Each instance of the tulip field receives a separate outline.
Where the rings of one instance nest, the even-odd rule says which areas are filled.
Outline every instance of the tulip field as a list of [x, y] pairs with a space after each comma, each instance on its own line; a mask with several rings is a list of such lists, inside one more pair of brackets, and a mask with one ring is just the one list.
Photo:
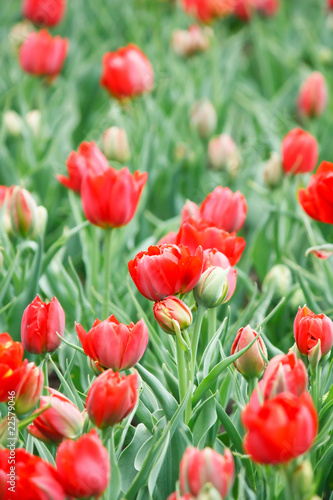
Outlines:
[[1, 4], [0, 149], [0, 500], [333, 500], [333, 88], [333, 0], [10, 0]]

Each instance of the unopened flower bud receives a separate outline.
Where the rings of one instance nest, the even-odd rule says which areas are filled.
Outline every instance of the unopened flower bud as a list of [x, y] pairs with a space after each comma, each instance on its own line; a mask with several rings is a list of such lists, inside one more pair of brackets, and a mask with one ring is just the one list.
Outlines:
[[27, 21], [23, 21], [16, 24], [11, 28], [9, 35], [9, 41], [12, 48], [14, 52], [18, 52], [18, 51], [20, 47], [28, 36], [33, 30], [33, 26], [31, 22]]
[[33, 234], [33, 236], [37, 235], [38, 234], [42, 235], [45, 233], [47, 222], [48, 214], [47, 209], [43, 206], [38, 206], [37, 209], [37, 217], [35, 230]]
[[264, 180], [267, 186], [271, 188], [277, 187], [280, 183], [282, 178], [283, 170], [280, 155], [275, 152], [271, 152], [270, 157], [265, 166], [264, 173]]
[[32, 133], [35, 138], [38, 138], [40, 134], [41, 128], [41, 114], [39, 110], [31, 110], [27, 114], [26, 113], [25, 120]]
[[27, 413], [33, 409], [36, 405], [39, 399], [42, 392], [44, 381], [44, 376], [42, 372], [33, 362], [26, 364], [20, 383], [16, 391], [15, 404], [15, 409], [18, 415], [23, 415]]
[[267, 293], [269, 289], [274, 288], [274, 293], [277, 297], [281, 298], [286, 295], [289, 291], [292, 283], [292, 277], [291, 272], [288, 267], [282, 264], [278, 264], [273, 267], [267, 274], [263, 282], [262, 289], [264, 293]]
[[292, 478], [292, 488], [296, 497], [302, 500], [308, 500], [314, 488], [314, 475], [312, 466], [310, 461], [306, 460], [302, 463], [294, 470]]
[[23, 128], [23, 121], [19, 114], [15, 111], [11, 110], [9, 110], [4, 113], [3, 121], [4, 119], [4, 127], [8, 134], [14, 137], [17, 137], [21, 135]]
[[208, 268], [202, 275], [194, 290], [194, 296], [198, 304], [202, 305], [206, 308], [214, 308], [222, 304], [227, 298], [229, 286], [228, 280], [229, 266], [226, 270], [216, 266]]
[[307, 79], [304, 82], [299, 92], [297, 104], [300, 114], [309, 117], [313, 117], [321, 115], [324, 111], [327, 105], [328, 97], [327, 85], [324, 76], [320, 72], [316, 71], [309, 75]]
[[211, 28], [207, 27], [201, 29], [198, 25], [192, 25], [186, 30], [182, 30], [178, 29], [173, 32], [170, 43], [172, 50], [177, 54], [183, 57], [188, 57], [200, 52], [206, 51], [210, 46], [210, 39], [213, 35], [213, 32]]
[[[266, 362], [264, 358], [267, 358], [267, 349], [262, 339], [258, 335], [258, 340], [243, 354], [234, 362], [234, 365], [239, 372], [245, 377], [250, 378], [259, 377], [265, 368]], [[248, 324], [246, 327], [239, 330], [237, 334], [231, 350], [232, 355], [237, 353], [249, 345], [258, 334]]]
[[309, 364], [312, 371], [314, 372], [318, 365], [322, 356], [321, 345], [321, 340], [319, 339], [315, 345], [309, 350], [308, 355]]
[[210, 164], [213, 169], [220, 170], [224, 168], [231, 174], [237, 172], [239, 167], [240, 162], [240, 158], [238, 150], [236, 145], [232, 138], [227, 134], [222, 134], [210, 140], [208, 147], [208, 156]]
[[298, 287], [292, 295], [289, 302], [292, 310], [298, 309], [298, 308], [300, 304], [304, 304], [306, 303], [306, 299], [303, 292], [302, 288]]
[[37, 204], [29, 192], [25, 189], [17, 185], [12, 192], [10, 206], [10, 219], [12, 228], [15, 233], [23, 237], [26, 237], [32, 234], [35, 230], [37, 222]]
[[176, 334], [175, 326], [175, 322], [179, 324], [179, 329], [182, 330], [187, 329], [191, 325], [192, 321], [192, 315], [191, 311], [185, 303], [178, 298], [174, 296], [169, 296], [163, 300], [155, 303], [153, 307], [154, 316], [161, 328], [167, 333], [172, 334]]
[[194, 103], [191, 112], [191, 127], [196, 130], [200, 137], [205, 138], [212, 134], [216, 128], [217, 122], [217, 117], [215, 109], [211, 102], [207, 99]]
[[211, 485], [210, 484], [206, 484], [202, 489], [199, 494], [197, 498], [197, 500], [222, 500], [222, 498], [219, 492]]
[[102, 140], [102, 148], [105, 155], [109, 160], [115, 160], [122, 163], [130, 159], [130, 148], [126, 131], [123, 129], [114, 126], [109, 128], [103, 133]]

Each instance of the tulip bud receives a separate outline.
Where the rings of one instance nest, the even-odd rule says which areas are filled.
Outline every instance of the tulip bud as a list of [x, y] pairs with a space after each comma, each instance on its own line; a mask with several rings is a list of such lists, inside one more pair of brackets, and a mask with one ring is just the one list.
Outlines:
[[48, 214], [47, 209], [43, 206], [38, 206], [37, 209], [37, 221], [35, 229], [33, 236], [35, 236], [38, 234], [42, 235], [45, 233], [47, 222]]
[[310, 133], [305, 131], [300, 128], [295, 128], [286, 135], [282, 142], [282, 163], [285, 173], [290, 174], [297, 174], [311, 172], [316, 166], [318, 159], [318, 144], [316, 139]]
[[35, 138], [38, 138], [40, 134], [41, 128], [41, 114], [39, 110], [31, 110], [27, 114], [26, 113], [25, 120], [32, 133]]
[[12, 48], [14, 52], [18, 52], [18, 51], [20, 47], [28, 36], [33, 30], [34, 29], [32, 23], [28, 21], [24, 21], [16, 24], [11, 28], [9, 35], [9, 41]]
[[237, 172], [240, 163], [240, 159], [238, 151], [235, 143], [231, 137], [227, 134], [222, 134], [210, 140], [208, 147], [208, 156], [210, 164], [213, 169], [220, 170], [224, 168], [231, 174]]
[[222, 500], [222, 498], [218, 491], [212, 485], [208, 484], [206, 484], [202, 489], [199, 494], [197, 498], [197, 500]]
[[29, 352], [37, 354], [43, 354], [54, 351], [59, 347], [61, 340], [56, 333], [63, 337], [65, 326], [65, 314], [58, 300], [54, 296], [50, 303], [46, 303], [42, 302], [38, 294], [35, 299], [28, 305], [23, 314], [21, 325], [21, 335], [23, 347]]
[[[223, 456], [210, 448], [206, 448], [200, 451], [196, 448], [189, 447], [185, 452], [180, 463], [180, 472], [179, 477], [181, 494], [190, 493], [196, 497], [201, 491], [204, 486], [208, 484], [212, 487], [215, 488], [222, 498], [226, 497], [234, 481], [234, 462], [230, 450], [226, 449]], [[212, 499], [215, 497], [207, 497]]]
[[170, 296], [165, 299], [154, 304], [153, 309], [154, 315], [156, 320], [162, 329], [167, 333], [172, 334], [176, 334], [174, 322], [178, 323], [180, 331], [186, 329], [191, 325], [192, 321], [192, 315], [191, 311], [185, 303], [178, 298], [174, 296]]
[[229, 266], [226, 270], [216, 266], [208, 268], [202, 275], [194, 290], [194, 296], [196, 301], [199, 305], [203, 305], [207, 309], [216, 307], [222, 304], [225, 300], [228, 294], [229, 285], [227, 277], [229, 272]]
[[[301, 353], [310, 357], [311, 356], [311, 362], [314, 366], [319, 362], [320, 356], [324, 356], [330, 352], [333, 344], [333, 323], [330, 318], [323, 314], [316, 315], [308, 308], [305, 306], [299, 309], [294, 322], [294, 335], [297, 346]], [[319, 347], [316, 345], [320, 342]]]
[[274, 294], [278, 297], [281, 298], [286, 295], [289, 291], [292, 283], [292, 276], [291, 272], [288, 267], [282, 264], [278, 264], [273, 267], [267, 274], [263, 282], [262, 290], [266, 294], [271, 288], [274, 290]]
[[126, 131], [123, 129], [114, 126], [109, 128], [103, 133], [102, 140], [102, 149], [106, 157], [110, 160], [115, 160], [122, 163], [130, 159], [130, 148]]
[[265, 166], [264, 173], [264, 178], [265, 182], [268, 187], [273, 188], [279, 185], [281, 181], [283, 172], [281, 160], [280, 156], [276, 152], [271, 152], [270, 157]]
[[10, 416], [6, 415], [0, 422], [0, 445], [5, 448], [9, 442], [8, 440], [9, 438], [11, 443], [14, 443], [14, 437], [17, 441], [18, 437], [18, 420], [16, 414]]
[[313, 117], [321, 115], [324, 111], [327, 105], [328, 93], [325, 78], [320, 72], [316, 71], [311, 74], [305, 81], [302, 86], [299, 93], [297, 103], [299, 112], [303, 115], [309, 117]]
[[292, 477], [292, 487], [295, 497], [295, 498], [299, 498], [302, 500], [308, 500], [311, 493], [312, 493], [314, 486], [314, 475], [312, 466], [310, 461], [306, 460], [298, 466], [294, 471]]
[[308, 355], [309, 364], [312, 372], [314, 373], [319, 363], [322, 356], [321, 347], [321, 340], [319, 339], [317, 343], [309, 350]]
[[189, 57], [199, 52], [203, 52], [207, 50], [210, 46], [210, 39], [213, 35], [213, 30], [209, 27], [205, 27], [201, 29], [198, 25], [192, 25], [186, 30], [182, 30], [178, 29], [173, 32], [170, 43], [172, 50], [177, 54], [183, 57]]
[[137, 373], [120, 377], [118, 373], [114, 373], [110, 368], [100, 375], [92, 384], [89, 390], [86, 400], [86, 408], [90, 419], [98, 428], [102, 429], [120, 422], [132, 411], [136, 404], [138, 397], [138, 378]]
[[[266, 362], [263, 356], [267, 359], [267, 349], [262, 339], [258, 336], [258, 340], [243, 354], [234, 362], [234, 365], [241, 374], [247, 378], [252, 378], [259, 377], [265, 368]], [[232, 355], [237, 353], [249, 345], [253, 338], [258, 335], [248, 324], [246, 327], [239, 330], [231, 349], [231, 353]]]
[[17, 137], [21, 135], [22, 134], [23, 126], [23, 121], [19, 114], [15, 111], [11, 110], [9, 110], [4, 113], [3, 121], [4, 119], [4, 127], [7, 132], [10, 136]]
[[44, 381], [44, 376], [42, 371], [32, 362], [27, 364], [21, 378], [21, 382], [16, 391], [15, 404], [15, 409], [18, 415], [23, 415], [33, 409], [36, 405], [42, 392]]
[[228, 258], [222, 253], [215, 249], [208, 249], [204, 251], [204, 259], [203, 272], [207, 270], [208, 268], [213, 267], [220, 267], [223, 269], [229, 269], [227, 277], [229, 286], [227, 295], [225, 301], [226, 302], [232, 297], [236, 288], [237, 276], [237, 271], [232, 267], [230, 265]]
[[300, 306], [298, 305], [306, 302], [306, 300], [303, 290], [299, 286], [292, 295], [290, 299], [290, 306], [292, 310], [294, 310], [298, 308]]
[[192, 108], [191, 113], [191, 127], [196, 130], [200, 137], [205, 138], [212, 134], [216, 128], [217, 122], [217, 117], [215, 109], [211, 102], [207, 99], [201, 101], [195, 102]]
[[38, 416], [34, 420], [32, 424], [28, 426], [28, 431], [35, 437], [43, 441], [58, 444], [65, 438], [76, 439], [82, 432], [84, 421], [84, 417], [77, 407], [66, 397], [55, 389], [47, 388], [51, 396], [42, 396], [40, 400], [40, 406], [39, 410], [44, 408], [50, 406]]
[[37, 205], [30, 193], [25, 189], [15, 185], [11, 196], [10, 207], [10, 216], [11, 226], [14, 232], [22, 237], [26, 237], [32, 234], [36, 228], [37, 220]]

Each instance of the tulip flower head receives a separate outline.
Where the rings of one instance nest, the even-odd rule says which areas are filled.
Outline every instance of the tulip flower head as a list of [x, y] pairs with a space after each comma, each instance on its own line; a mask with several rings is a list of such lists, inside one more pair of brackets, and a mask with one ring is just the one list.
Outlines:
[[298, 195], [300, 204], [305, 212], [313, 219], [319, 221], [329, 224], [333, 224], [333, 163], [327, 162], [322, 162], [318, 168], [316, 174], [311, 176], [308, 186], [299, 190]]
[[35, 299], [27, 306], [22, 316], [21, 329], [21, 337], [24, 348], [31, 353], [40, 354], [50, 353], [55, 351], [59, 347], [61, 340], [58, 335], [63, 336], [65, 327], [65, 316], [64, 311], [58, 300], [54, 296], [50, 303], [44, 303], [37, 294]]
[[81, 436], [77, 441], [70, 440], [65, 440], [59, 445], [56, 456], [56, 464], [59, 477], [67, 496], [73, 497], [78, 499], [90, 497], [98, 498], [104, 493], [109, 481], [111, 468], [109, 456], [107, 450], [102, 444], [95, 429], [92, 429], [89, 433]]
[[294, 322], [294, 335], [297, 346], [300, 352], [305, 355], [310, 356], [312, 352], [316, 347], [320, 339], [320, 343], [321, 355], [324, 356], [330, 352], [333, 344], [333, 321], [323, 314], [316, 315], [308, 308], [305, 305], [302, 309], [300, 306]]
[[317, 140], [310, 133], [306, 132], [300, 128], [295, 128], [286, 135], [282, 142], [282, 163], [285, 173], [290, 174], [295, 174], [311, 172], [316, 166], [318, 159], [318, 147]]
[[52, 27], [58, 24], [63, 18], [65, 13], [66, 7], [66, 0], [23, 0], [22, 10], [23, 16], [33, 22], [33, 23]]
[[242, 328], [238, 331], [231, 349], [231, 355], [236, 354], [248, 345], [252, 341], [254, 337], [258, 336], [258, 340], [243, 354], [234, 362], [234, 365], [239, 372], [246, 377], [249, 378], [259, 377], [263, 371], [266, 365], [266, 362], [264, 358], [267, 358], [267, 350], [265, 344], [259, 335], [248, 325], [244, 328]]
[[187, 305], [182, 301], [178, 298], [174, 296], [169, 296], [163, 300], [155, 303], [153, 307], [154, 316], [156, 320], [162, 329], [167, 333], [172, 334], [176, 334], [176, 330], [175, 323], [176, 322], [179, 330], [183, 330], [188, 328], [192, 322], [192, 315], [191, 311]]
[[191, 127], [198, 133], [200, 137], [205, 138], [212, 134], [216, 128], [217, 122], [217, 115], [214, 107], [211, 102], [207, 99], [201, 101], [195, 102], [192, 108], [191, 113]]
[[304, 82], [300, 90], [298, 97], [297, 103], [299, 111], [302, 115], [309, 117], [313, 117], [321, 115], [324, 111], [327, 105], [328, 98], [328, 94], [326, 82], [324, 76], [319, 72], [312, 72]]
[[23, 375], [26, 369], [27, 360], [23, 361], [24, 348], [20, 342], [14, 342], [8, 333], [0, 333], [0, 402], [4, 402], [8, 401], [9, 393], [16, 392], [17, 388], [21, 383]]
[[183, 57], [189, 57], [201, 52], [207, 51], [210, 46], [210, 40], [213, 35], [213, 30], [209, 27], [205, 27], [201, 29], [199, 25], [192, 25], [186, 30], [182, 30], [178, 29], [173, 32], [170, 43], [171, 47], [176, 54]]
[[126, 325], [119, 322], [113, 314], [110, 317], [103, 321], [96, 319], [90, 331], [86, 332], [80, 324], [76, 324], [76, 330], [86, 355], [96, 362], [98, 366], [101, 370], [111, 368], [115, 371], [125, 370], [133, 367], [140, 360], [144, 353], [148, 343], [148, 328], [142, 318], [137, 324], [132, 323]]
[[109, 128], [103, 133], [102, 138], [102, 143], [103, 151], [106, 156], [109, 160], [115, 160], [122, 163], [130, 159], [130, 148], [128, 139], [126, 131], [123, 129], [114, 126]]
[[15, 408], [17, 414], [22, 415], [32, 410], [36, 405], [42, 392], [44, 384], [44, 375], [41, 369], [40, 369], [32, 362], [24, 365], [24, 369], [22, 373], [20, 382], [16, 389], [15, 396]]
[[63, 39], [59, 36], [52, 37], [47, 30], [44, 29], [39, 32], [32, 32], [23, 43], [19, 52], [19, 59], [22, 69], [26, 72], [36, 76], [45, 76], [52, 80], [59, 74], [61, 70], [67, 55], [69, 41], [67, 39]]
[[121, 101], [125, 99], [132, 98], [151, 91], [154, 86], [154, 74], [152, 66], [146, 55], [134, 44], [130, 44], [125, 47], [121, 47], [117, 51], [106, 53], [103, 57], [103, 69], [100, 82], [101, 86], [107, 89], [113, 97]]

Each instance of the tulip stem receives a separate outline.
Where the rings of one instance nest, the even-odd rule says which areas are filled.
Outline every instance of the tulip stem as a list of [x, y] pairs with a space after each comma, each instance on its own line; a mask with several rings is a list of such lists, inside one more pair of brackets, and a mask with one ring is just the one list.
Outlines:
[[207, 316], [208, 314], [208, 343], [211, 341], [214, 336], [216, 332], [216, 318], [217, 308], [210, 308], [212, 309], [208, 309]]
[[44, 358], [43, 363], [43, 367], [44, 381], [43, 394], [48, 394], [48, 391], [46, 390], [46, 386], [47, 388], [49, 384], [48, 375], [48, 365], [47, 358]]
[[109, 301], [110, 297], [109, 290], [110, 279], [111, 269], [111, 254], [112, 232], [112, 228], [107, 228], [105, 231], [105, 246], [104, 277], [104, 286], [103, 309], [103, 319], [106, 319], [108, 316]]
[[258, 379], [255, 377], [251, 377], [249, 378], [248, 379], [248, 398], [249, 400], [252, 394], [256, 388]]
[[186, 372], [185, 368], [184, 349], [183, 351], [182, 346], [181, 339], [178, 337], [181, 337], [181, 333], [180, 328], [176, 333], [176, 345], [177, 363], [178, 375], [179, 387], [179, 391], [180, 403], [182, 402], [186, 394]]
[[318, 413], [319, 412], [321, 408], [320, 394], [321, 394], [320, 388], [321, 382], [321, 370], [318, 362], [316, 368], [311, 370], [311, 395], [313, 399], [313, 401]]
[[200, 334], [202, 322], [205, 312], [205, 308], [201, 305], [199, 305], [192, 338], [191, 347], [191, 375], [192, 383], [194, 380], [195, 368], [196, 364], [196, 360]]

